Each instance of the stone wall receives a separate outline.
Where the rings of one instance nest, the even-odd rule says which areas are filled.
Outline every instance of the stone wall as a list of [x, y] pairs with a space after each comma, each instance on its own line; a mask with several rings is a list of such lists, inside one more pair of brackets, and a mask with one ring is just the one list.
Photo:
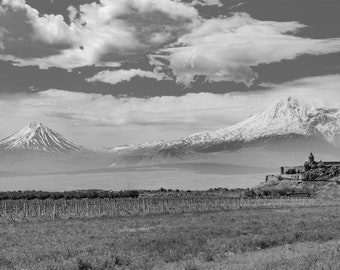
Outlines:
[[286, 167], [281, 167], [281, 174], [294, 174], [301, 173], [305, 172], [304, 166], [284, 166]]

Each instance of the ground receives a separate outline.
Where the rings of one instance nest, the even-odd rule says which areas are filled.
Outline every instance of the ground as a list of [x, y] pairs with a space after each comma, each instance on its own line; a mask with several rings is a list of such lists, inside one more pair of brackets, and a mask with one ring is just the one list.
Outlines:
[[340, 269], [340, 263], [337, 259], [340, 255], [340, 207], [314, 207], [312, 208], [272, 209], [259, 209], [204, 213], [198, 214], [156, 215], [135, 217], [81, 219], [52, 221], [46, 222], [0, 223], [0, 269], [168, 269], [301, 269]]

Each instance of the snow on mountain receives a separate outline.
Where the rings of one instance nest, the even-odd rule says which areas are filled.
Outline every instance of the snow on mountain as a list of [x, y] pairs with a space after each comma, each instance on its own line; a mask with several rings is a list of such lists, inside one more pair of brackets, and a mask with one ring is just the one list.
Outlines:
[[291, 134], [296, 134], [308, 137], [314, 136], [323, 138], [330, 142], [334, 142], [336, 136], [340, 131], [340, 115], [339, 110], [310, 107], [301, 104], [296, 100], [292, 98], [288, 98], [271, 105], [261, 113], [256, 114], [245, 120], [232, 126], [214, 131], [194, 134], [185, 139], [190, 141], [193, 145], [214, 141], [239, 141], [250, 142], [260, 138], [274, 136], [279, 136]]
[[340, 109], [319, 108], [307, 106], [300, 103], [295, 99], [290, 97], [276, 102], [260, 113], [254, 115], [247, 119], [232, 126], [212, 131], [197, 133], [182, 139], [164, 142], [158, 142], [151, 144], [146, 144], [127, 146], [123, 148], [112, 148], [112, 152], [120, 153], [124, 152], [129, 153], [152, 150], [157, 152], [178, 149], [182, 151], [189, 150], [197, 152], [215, 152], [227, 150], [235, 150], [257, 143], [265, 143], [271, 140], [283, 140], [311, 138], [322, 140], [335, 145], [339, 145], [340, 141]]
[[60, 134], [52, 130], [40, 123], [32, 122], [26, 126], [18, 132], [0, 141], [0, 150], [15, 151], [20, 151], [24, 150], [33, 151], [56, 152], [62, 153], [75, 152], [81, 152], [85, 150], [82, 146], [77, 145], [71, 141], [66, 139]]
[[155, 147], [164, 143], [166, 142], [162, 140], [151, 143], [135, 144], [126, 145], [122, 145], [114, 147], [108, 147], [104, 148], [104, 151], [115, 153], [122, 153], [126, 152], [140, 149], [145, 148], [150, 148]]

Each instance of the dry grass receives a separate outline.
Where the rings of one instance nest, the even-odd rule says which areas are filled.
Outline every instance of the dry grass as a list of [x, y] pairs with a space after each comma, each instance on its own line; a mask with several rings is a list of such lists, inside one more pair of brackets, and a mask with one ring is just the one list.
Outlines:
[[290, 244], [259, 251], [255, 251], [238, 254], [230, 254], [224, 259], [217, 262], [213, 262], [205, 263], [196, 259], [189, 261], [165, 265], [164, 270], [190, 269], [201, 270], [256, 270], [322, 270], [336, 270], [340, 269], [340, 240], [335, 241], [329, 241], [324, 243], [314, 242], [310, 242]]
[[[314, 208], [268, 209], [239, 210], [235, 211], [210, 213], [149, 215], [145, 217], [128, 217], [77, 219], [52, 221], [39, 221], [23, 223], [0, 223], [0, 266], [4, 269], [167, 269], [183, 269], [187, 270], [204, 269], [314, 269], [339, 269], [336, 258], [339, 254], [338, 242], [340, 231], [340, 207], [315, 207]], [[308, 264], [310, 268], [303, 268]]]

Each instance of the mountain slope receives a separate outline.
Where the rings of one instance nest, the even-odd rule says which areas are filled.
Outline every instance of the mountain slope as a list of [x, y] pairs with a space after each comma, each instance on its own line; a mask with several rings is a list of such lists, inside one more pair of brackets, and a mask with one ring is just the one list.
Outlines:
[[145, 158], [154, 160], [158, 158], [163, 159], [164, 153], [177, 153], [177, 156], [184, 157], [188, 154], [199, 153], [206, 153], [226, 151], [233, 151], [252, 146], [276, 146], [282, 144], [287, 144], [294, 147], [300, 146], [304, 143], [312, 146], [319, 145], [323, 148], [329, 148], [340, 145], [340, 111], [337, 109], [319, 108], [306, 106], [301, 104], [295, 99], [290, 97], [273, 104], [266, 109], [261, 113], [256, 114], [245, 120], [232, 126], [212, 131], [197, 133], [178, 140], [148, 144], [134, 145], [111, 149], [112, 152], [120, 154], [124, 156], [122, 160], [139, 160]]
[[1, 140], [0, 145], [0, 151], [38, 151], [60, 153], [76, 153], [83, 152], [85, 149], [81, 146], [77, 145], [71, 141], [66, 139], [60, 134], [52, 130], [40, 123], [33, 122], [28, 125], [18, 132], [12, 135]]

